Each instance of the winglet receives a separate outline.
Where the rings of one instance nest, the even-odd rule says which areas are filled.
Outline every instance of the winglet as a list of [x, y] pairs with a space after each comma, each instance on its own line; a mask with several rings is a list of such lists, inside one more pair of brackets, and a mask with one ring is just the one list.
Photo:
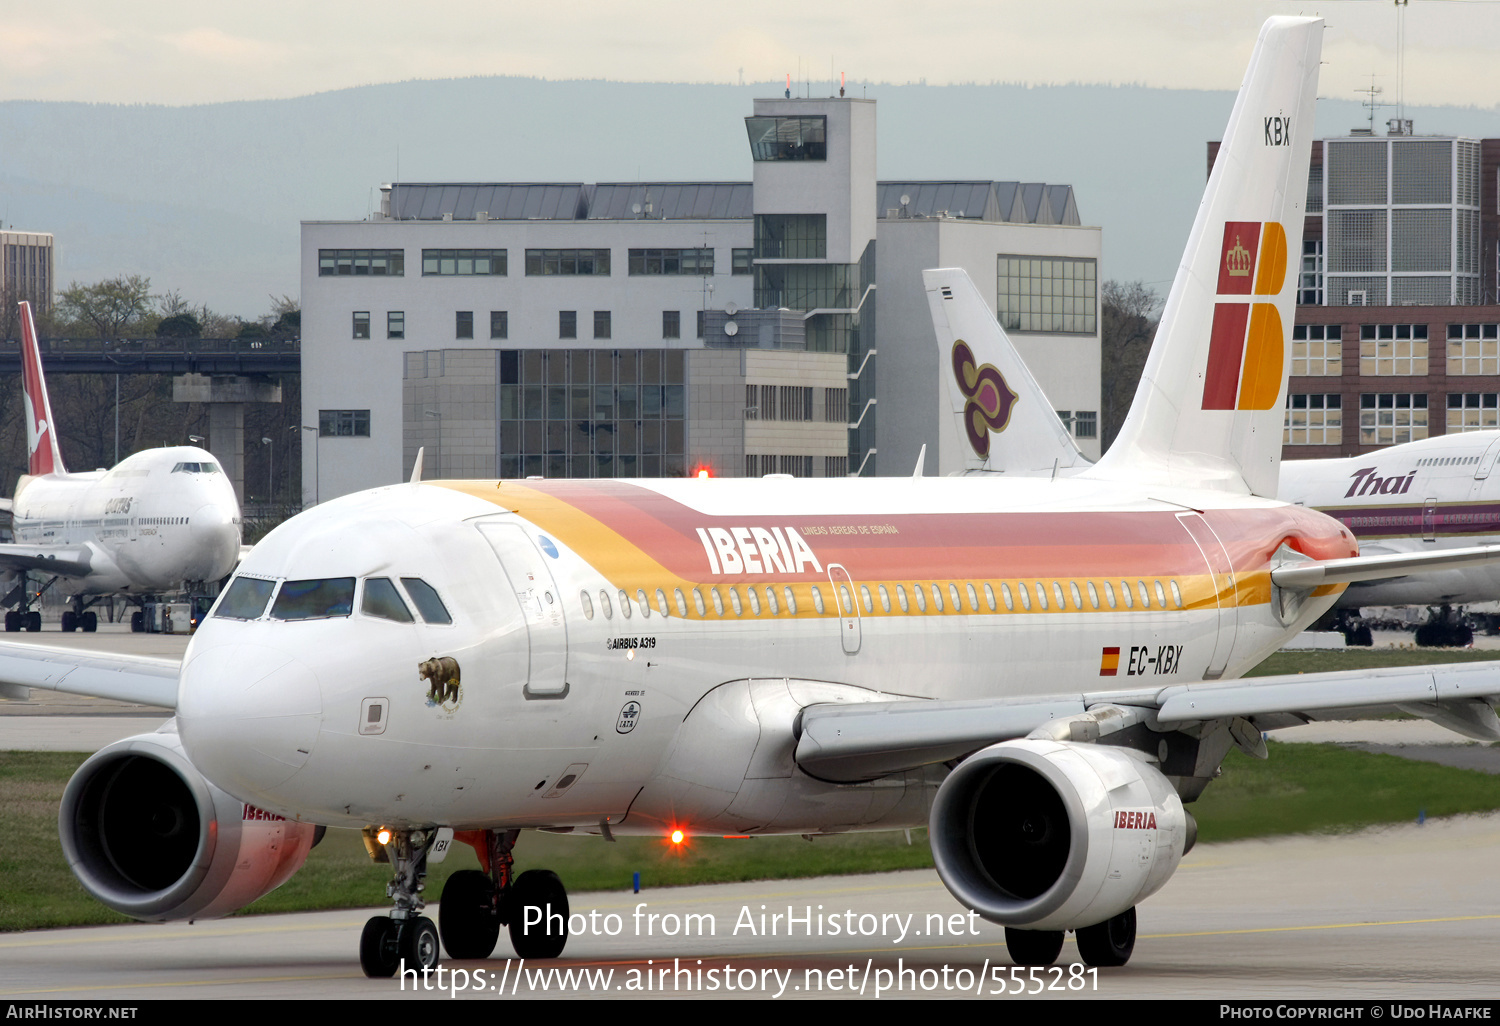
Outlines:
[[925, 442], [921, 447], [912, 476], [914, 478], [920, 478], [924, 476], [924, 469], [927, 446]]
[[421, 483], [423, 468], [425, 447], [419, 447], [418, 451], [415, 458], [409, 481], [413, 485]]
[[29, 456], [28, 473], [35, 476], [66, 472], [58, 444], [41, 362], [38, 340], [30, 303], [23, 301], [19, 303], [22, 332], [23, 384], [23, 398], [27, 420], [27, 437]]

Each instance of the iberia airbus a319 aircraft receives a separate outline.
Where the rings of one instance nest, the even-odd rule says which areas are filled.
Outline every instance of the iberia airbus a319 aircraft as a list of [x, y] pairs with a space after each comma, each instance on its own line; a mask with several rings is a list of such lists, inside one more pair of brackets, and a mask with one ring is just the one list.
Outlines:
[[95, 631], [98, 616], [87, 608], [103, 594], [125, 594], [137, 599], [182, 588], [185, 583], [217, 581], [231, 571], [240, 555], [241, 533], [239, 505], [232, 486], [210, 453], [192, 446], [163, 447], [135, 453], [111, 469], [70, 474], [64, 465], [43, 373], [31, 304], [21, 301], [23, 384], [29, 456], [28, 473], [20, 478], [11, 504], [15, 542], [0, 545], [0, 572], [21, 580], [2, 604], [18, 606], [5, 614], [5, 631], [41, 630], [41, 614], [29, 607], [36, 597], [25, 575], [41, 578], [43, 591], [54, 583], [73, 599], [72, 609], [63, 613], [63, 631]]
[[[1489, 664], [1235, 680], [1325, 610], [1347, 582], [1429, 554], [1361, 559], [1345, 526], [1315, 511], [1275, 501], [1290, 319], [1321, 42], [1321, 20], [1275, 17], [1262, 30], [1122, 438], [1093, 469], [1059, 478], [476, 481], [414, 482], [334, 499], [282, 525], [251, 552], [177, 668], [137, 659], [82, 660], [57, 685], [59, 654], [0, 649], [0, 680], [175, 705], [175, 726], [97, 752], [68, 783], [60, 816], [63, 846], [80, 881], [105, 904], [143, 920], [207, 918], [244, 906], [297, 871], [322, 825], [363, 827], [372, 858], [390, 866], [393, 913], [369, 920], [359, 946], [369, 976], [453, 958], [488, 958], [504, 925], [522, 957], [554, 957], [564, 951], [567, 893], [551, 872], [512, 873], [512, 849], [524, 828], [604, 835], [831, 833], [928, 825], [940, 877], [963, 905], [1002, 925], [1019, 964], [1050, 964], [1071, 929], [1086, 962], [1123, 965], [1135, 945], [1135, 906], [1166, 883], [1195, 837], [1189, 809], [1232, 746], [1264, 757], [1260, 731], [1347, 706], [1398, 705], [1476, 737], [1499, 737], [1500, 666]], [[440, 928], [424, 915], [423, 874], [455, 839], [473, 845], [482, 868], [452, 874], [440, 899]]]

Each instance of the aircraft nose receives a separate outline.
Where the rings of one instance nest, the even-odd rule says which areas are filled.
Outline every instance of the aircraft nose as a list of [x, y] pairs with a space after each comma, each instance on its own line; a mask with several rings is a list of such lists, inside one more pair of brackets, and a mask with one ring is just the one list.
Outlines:
[[194, 579], [207, 580], [222, 576], [233, 568], [240, 554], [240, 530], [234, 519], [234, 511], [213, 502], [194, 510], [188, 526], [192, 532], [193, 551], [208, 554], [207, 564], [200, 568]]
[[184, 664], [180, 681], [177, 713], [180, 736], [191, 761], [214, 783], [245, 801], [261, 796], [274, 804], [274, 789], [291, 778], [309, 758], [321, 724], [322, 702], [317, 677], [307, 665], [272, 647], [248, 644], [229, 644], [207, 648]]

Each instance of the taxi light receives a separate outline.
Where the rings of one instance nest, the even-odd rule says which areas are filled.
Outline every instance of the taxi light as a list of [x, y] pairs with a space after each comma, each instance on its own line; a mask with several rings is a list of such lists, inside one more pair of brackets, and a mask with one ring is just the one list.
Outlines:
[[707, 479], [711, 477], [709, 470], [705, 468], [699, 468], [696, 475], [700, 479]]
[[377, 832], [377, 839], [380, 845], [384, 846], [389, 844], [393, 833], [389, 829], [383, 828]]
[[670, 837], [671, 841], [674, 845], [679, 845], [683, 843], [684, 839], [684, 834], [682, 830], [678, 829], [674, 829], [671, 833]]

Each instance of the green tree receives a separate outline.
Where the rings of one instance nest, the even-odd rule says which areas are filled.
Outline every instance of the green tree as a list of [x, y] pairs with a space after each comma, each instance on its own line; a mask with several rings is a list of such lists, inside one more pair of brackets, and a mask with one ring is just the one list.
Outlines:
[[1161, 301], [1156, 291], [1140, 281], [1124, 282], [1109, 280], [1102, 285], [1100, 297], [1101, 317], [1102, 449], [1107, 450], [1116, 437], [1131, 406], [1158, 324], [1157, 309]]
[[141, 330], [142, 322], [152, 315], [152, 298], [149, 278], [141, 275], [114, 277], [88, 286], [74, 282], [58, 296], [58, 314], [61, 321], [69, 322], [77, 333], [108, 340], [125, 337], [128, 329]]
[[156, 328], [156, 336], [160, 338], [169, 337], [180, 338], [196, 338], [202, 335], [202, 327], [197, 318], [190, 312], [183, 311], [163, 318]]

